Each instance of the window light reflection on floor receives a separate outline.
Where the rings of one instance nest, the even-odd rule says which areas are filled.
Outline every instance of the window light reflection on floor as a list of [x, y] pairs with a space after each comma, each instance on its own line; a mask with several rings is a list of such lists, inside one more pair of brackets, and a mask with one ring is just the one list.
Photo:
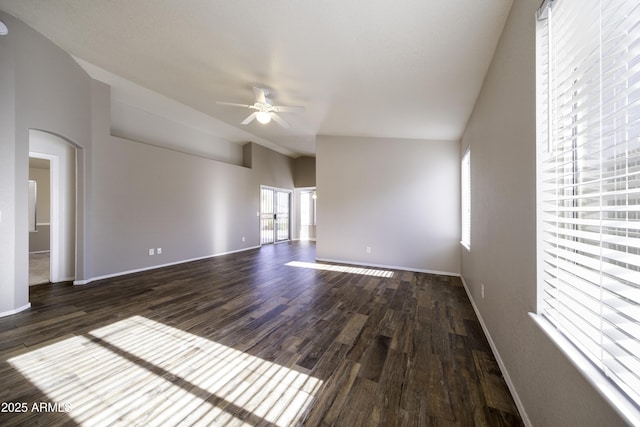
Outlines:
[[348, 273], [388, 278], [393, 277], [393, 271], [367, 268], [346, 265], [328, 264], [295, 261], [291, 261], [284, 265], [289, 266], [322, 270]]
[[215, 342], [140, 316], [134, 316], [95, 330], [83, 336], [76, 336], [10, 359], [9, 363], [44, 393], [51, 401], [69, 405], [71, 410], [68, 415], [81, 424], [98, 425], [122, 424], [167, 425], [250, 425], [270, 423], [280, 426], [297, 424], [323, 382], [318, 379]]

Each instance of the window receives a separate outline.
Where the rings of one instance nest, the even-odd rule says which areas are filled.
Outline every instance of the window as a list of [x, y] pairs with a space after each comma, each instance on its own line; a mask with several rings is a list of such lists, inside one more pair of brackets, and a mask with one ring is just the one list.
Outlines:
[[471, 235], [470, 231], [471, 217], [470, 207], [471, 203], [470, 163], [470, 149], [468, 149], [462, 157], [461, 168], [461, 243], [468, 251], [470, 248], [470, 239]]
[[637, 1], [621, 0], [547, 0], [541, 10], [537, 33], [538, 123], [538, 313], [586, 358], [595, 371], [605, 376], [607, 386], [619, 393], [627, 406], [622, 414], [637, 413], [640, 406], [640, 5]]

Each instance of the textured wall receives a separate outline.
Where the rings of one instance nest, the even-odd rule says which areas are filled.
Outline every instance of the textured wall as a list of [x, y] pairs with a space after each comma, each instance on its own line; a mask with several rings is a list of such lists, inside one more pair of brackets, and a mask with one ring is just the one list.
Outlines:
[[[10, 33], [0, 38], [0, 126], [1, 149], [0, 154], [0, 209], [2, 217], [0, 224], [0, 296], [0, 313], [9, 313], [28, 307], [28, 200], [27, 195], [29, 136], [30, 129], [42, 130], [61, 136], [78, 147], [90, 150], [90, 79], [71, 57], [35, 31], [9, 15], [0, 12], [0, 18], [8, 27]], [[78, 269], [81, 273], [85, 263], [83, 248], [84, 234], [83, 223], [80, 222], [79, 240]], [[78, 202], [81, 210], [85, 201], [82, 187]], [[80, 170], [85, 170], [82, 156], [78, 166]]]
[[[259, 245], [259, 229], [257, 213], [259, 209], [259, 189], [261, 184], [293, 190], [293, 159], [255, 144], [251, 144], [251, 169], [111, 136], [108, 129], [109, 87], [94, 80], [93, 86], [94, 144], [93, 172], [92, 251], [93, 267], [91, 277], [100, 277], [143, 268], [245, 249]], [[162, 254], [149, 257], [148, 250], [162, 248]]]
[[[459, 147], [456, 141], [397, 140], [393, 139], [319, 136], [317, 142], [317, 258], [375, 265], [385, 265], [414, 270], [423, 270], [459, 274], [460, 246], [460, 182]], [[368, 254], [366, 247], [372, 248]]]

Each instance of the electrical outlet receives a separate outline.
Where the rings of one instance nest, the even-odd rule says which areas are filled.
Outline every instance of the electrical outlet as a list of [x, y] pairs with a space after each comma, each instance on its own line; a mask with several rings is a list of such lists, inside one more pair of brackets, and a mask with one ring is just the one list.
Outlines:
[[368, 246], [366, 248], [366, 253], [369, 254], [372, 252], [372, 248]]
[[149, 256], [151, 256], [155, 255], [155, 252], [153, 248], [150, 248], [149, 251]]
[[156, 252], [159, 256], [162, 252], [162, 248], [157, 248], [156, 251]]
[[245, 238], [244, 235], [242, 238], [242, 242], [245, 242]]
[[485, 284], [481, 283], [481, 298], [484, 299], [485, 294], [485, 290], [484, 285]]

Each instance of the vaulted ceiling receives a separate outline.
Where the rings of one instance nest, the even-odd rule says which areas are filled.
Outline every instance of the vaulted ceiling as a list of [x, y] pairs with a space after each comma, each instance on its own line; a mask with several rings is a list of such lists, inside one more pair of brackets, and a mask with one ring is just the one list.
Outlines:
[[[234, 0], [0, 0], [0, 9], [19, 18], [74, 56], [109, 72], [182, 103], [240, 131], [226, 139], [255, 137], [276, 144], [297, 155], [313, 155], [316, 135], [336, 135], [453, 140], [460, 139], [474, 105], [513, 0], [401, 0]], [[217, 105], [216, 100], [253, 104], [253, 86], [270, 87], [275, 104], [306, 106], [305, 113], [281, 113], [292, 126], [285, 130], [274, 123], [239, 125], [251, 111], [241, 108]]]

